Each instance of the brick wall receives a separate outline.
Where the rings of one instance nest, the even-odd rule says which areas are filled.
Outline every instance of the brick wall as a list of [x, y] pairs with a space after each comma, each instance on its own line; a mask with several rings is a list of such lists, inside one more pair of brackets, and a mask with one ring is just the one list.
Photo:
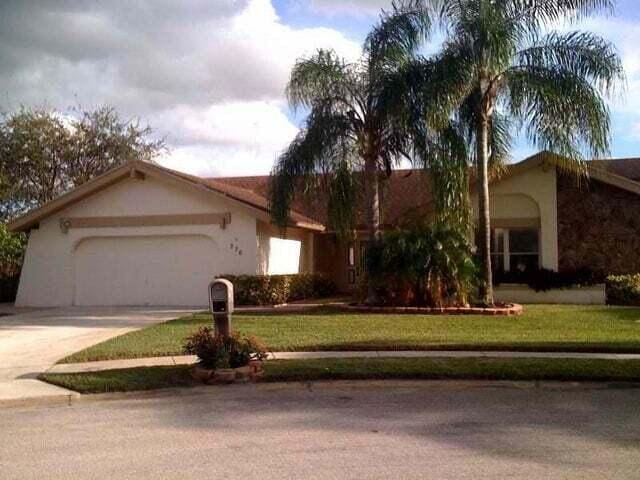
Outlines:
[[640, 272], [640, 196], [595, 180], [577, 186], [575, 179], [563, 174], [558, 174], [558, 234], [559, 266], [560, 270], [588, 268], [601, 275]]

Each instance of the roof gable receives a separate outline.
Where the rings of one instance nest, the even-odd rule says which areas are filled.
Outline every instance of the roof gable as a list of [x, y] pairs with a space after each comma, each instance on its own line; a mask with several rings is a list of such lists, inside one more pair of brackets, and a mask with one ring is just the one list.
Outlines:
[[[615, 171], [625, 171], [630, 169], [618, 169], [613, 162], [617, 162], [620, 160], [593, 160], [586, 162], [588, 178], [597, 180], [602, 182], [622, 189], [640, 195], [640, 183], [630, 178], [620, 175]], [[542, 151], [516, 164], [508, 165], [506, 175], [495, 180], [499, 182], [503, 178], [508, 177], [522, 173], [530, 169], [542, 166], [552, 166], [558, 168], [563, 168], [563, 164], [562, 157], [547, 151]], [[630, 164], [635, 159], [625, 159]]]
[[[204, 179], [165, 168], [157, 165], [139, 161], [133, 161], [115, 168], [83, 184], [53, 200], [9, 222], [8, 227], [11, 231], [27, 231], [34, 227], [43, 219], [61, 211], [66, 208], [87, 198], [129, 177], [143, 178], [147, 176], [159, 178], [171, 182], [184, 188], [196, 189], [218, 198], [222, 197], [249, 210], [258, 218], [265, 221], [270, 220], [267, 200], [254, 192], [240, 188], [233, 188], [216, 181]], [[323, 231], [325, 226], [297, 212], [291, 212], [290, 219], [290, 226], [317, 231]]]

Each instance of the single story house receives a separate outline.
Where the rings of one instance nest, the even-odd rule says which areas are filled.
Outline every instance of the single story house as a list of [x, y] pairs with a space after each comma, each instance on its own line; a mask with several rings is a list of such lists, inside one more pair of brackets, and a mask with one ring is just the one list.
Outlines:
[[[320, 272], [334, 279], [342, 290], [353, 289], [363, 273], [367, 237], [362, 227], [355, 241], [343, 244], [327, 227], [325, 203], [320, 192], [315, 200], [295, 199], [284, 239], [281, 231], [270, 224], [267, 177], [200, 178], [142, 162], [132, 162], [115, 169], [10, 222], [9, 229], [30, 233], [16, 304], [23, 306], [111, 305], [206, 305], [206, 286], [213, 277], [224, 274], [254, 274]], [[555, 270], [587, 268], [606, 274], [640, 272], [640, 159], [606, 160], [589, 162], [590, 180], [577, 183], [574, 178], [561, 172], [553, 156], [541, 153], [508, 167], [506, 173], [491, 183], [491, 206], [494, 265], [505, 270], [527, 267], [542, 267]], [[431, 206], [428, 175], [425, 171], [400, 170], [393, 173], [383, 190], [383, 223], [390, 227], [412, 215], [424, 215]]]

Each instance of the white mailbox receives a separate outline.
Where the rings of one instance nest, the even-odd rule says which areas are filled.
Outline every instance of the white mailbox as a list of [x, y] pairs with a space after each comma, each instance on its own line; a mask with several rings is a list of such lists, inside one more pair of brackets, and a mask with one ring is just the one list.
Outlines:
[[209, 284], [209, 303], [211, 314], [212, 312], [215, 328], [217, 333], [224, 336], [229, 336], [231, 329], [231, 315], [234, 310], [234, 297], [233, 284], [229, 281], [220, 277]]

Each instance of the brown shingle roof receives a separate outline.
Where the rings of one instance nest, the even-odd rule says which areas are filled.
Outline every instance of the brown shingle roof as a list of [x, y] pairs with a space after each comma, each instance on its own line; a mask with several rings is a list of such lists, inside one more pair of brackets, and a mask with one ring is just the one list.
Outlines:
[[[395, 170], [385, 184], [382, 194], [383, 210], [383, 224], [396, 224], [404, 218], [414, 215], [428, 213], [432, 210], [432, 195], [430, 184], [429, 173], [419, 169], [412, 170]], [[304, 198], [301, 194], [295, 198], [292, 207], [297, 212], [327, 226], [327, 191], [320, 189]], [[640, 158], [597, 160], [589, 162], [592, 166], [635, 181], [640, 181]], [[221, 177], [207, 180], [243, 189], [252, 191], [267, 201], [269, 188], [269, 176], [248, 176], [246, 177]], [[359, 226], [365, 225], [360, 211], [358, 222]], [[507, 175], [512, 171], [516, 173], [518, 168], [508, 168]], [[527, 160], [512, 166], [524, 165]]]
[[[204, 178], [198, 177], [162, 167], [158, 165], [134, 161], [110, 171], [32, 211], [12, 221], [8, 226], [13, 231], [26, 231], [33, 227], [42, 219], [118, 181], [132, 173], [139, 172], [157, 175], [164, 175], [218, 195], [222, 195], [247, 206], [258, 210], [263, 218], [268, 220], [269, 208], [268, 202], [269, 176]], [[396, 224], [402, 219], [414, 214], [429, 213], [432, 207], [432, 200], [429, 173], [422, 170], [399, 170], [392, 173], [382, 190], [383, 224]], [[321, 188], [306, 195], [297, 195], [293, 202], [289, 220], [293, 226], [315, 230], [321, 230], [328, 225], [327, 214], [327, 194], [326, 189]], [[594, 168], [592, 177], [640, 194], [640, 157], [615, 160], [599, 160], [590, 162]], [[543, 152], [507, 168], [507, 175], [519, 172], [545, 161], [548, 155]], [[364, 225], [362, 212], [360, 211], [358, 225]]]
[[640, 158], [623, 158], [620, 159], [595, 160], [591, 162], [595, 167], [602, 168], [610, 172], [636, 181], [640, 181]]
[[[429, 174], [422, 170], [397, 170], [392, 173], [390, 178], [385, 182], [382, 193], [383, 211], [383, 223], [394, 224], [406, 216], [421, 212], [428, 211], [431, 207], [431, 196]], [[291, 208], [296, 212], [328, 226], [327, 210], [328, 196], [326, 189], [320, 188], [305, 195], [300, 194], [295, 197]], [[269, 176], [248, 176], [246, 177], [220, 177], [207, 179], [207, 181], [252, 191], [267, 200], [269, 192]], [[363, 213], [358, 212], [358, 226], [364, 226]]]

